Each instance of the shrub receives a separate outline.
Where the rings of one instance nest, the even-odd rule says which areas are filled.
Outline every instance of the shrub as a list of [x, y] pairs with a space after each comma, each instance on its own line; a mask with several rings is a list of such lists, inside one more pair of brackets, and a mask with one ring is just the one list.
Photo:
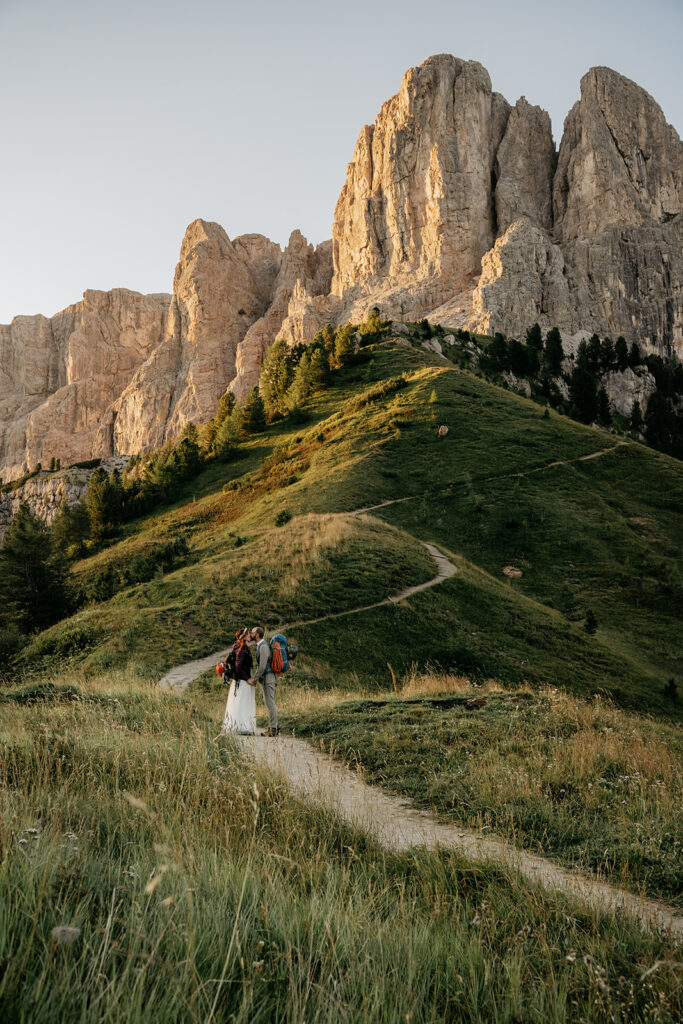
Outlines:
[[276, 527], [281, 527], [287, 524], [292, 518], [292, 514], [288, 509], [283, 509], [276, 514], [274, 522]]

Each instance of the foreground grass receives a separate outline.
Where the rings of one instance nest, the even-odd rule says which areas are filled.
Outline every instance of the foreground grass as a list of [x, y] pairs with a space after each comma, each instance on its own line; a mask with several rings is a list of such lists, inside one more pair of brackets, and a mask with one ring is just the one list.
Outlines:
[[[580, 701], [558, 690], [540, 694], [527, 691], [504, 691], [494, 684], [474, 689], [466, 679], [436, 675], [405, 679], [401, 694], [369, 699], [350, 694], [341, 702], [302, 700], [290, 692], [284, 723], [298, 733], [318, 742], [363, 771], [367, 781], [391, 788], [461, 824], [497, 834], [511, 842], [620, 885], [683, 905], [683, 837], [680, 830], [683, 801], [683, 733], [680, 727], [623, 712], [602, 700]], [[483, 698], [483, 706], [467, 707], [472, 699]]]
[[[645, 935], [628, 919], [600, 916], [559, 896], [532, 890], [511, 873], [464, 864], [453, 854], [388, 855], [330, 814], [294, 799], [280, 782], [256, 773], [217, 732], [217, 721], [206, 705], [217, 697], [201, 693], [196, 701], [165, 697], [130, 674], [87, 680], [77, 673], [57, 684], [4, 691], [0, 711], [0, 1015], [4, 1021], [366, 1021], [676, 1021], [682, 1011], [676, 951], [665, 938]], [[81, 929], [71, 946], [50, 937], [56, 925]]]

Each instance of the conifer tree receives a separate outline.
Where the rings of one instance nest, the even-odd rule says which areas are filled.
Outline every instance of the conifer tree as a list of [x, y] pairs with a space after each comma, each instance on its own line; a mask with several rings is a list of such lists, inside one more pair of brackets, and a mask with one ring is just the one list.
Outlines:
[[247, 436], [262, 432], [265, 428], [266, 424], [266, 417], [264, 403], [257, 387], [255, 387], [247, 396], [242, 404], [237, 406], [235, 410], [240, 412], [239, 422], [239, 426], [241, 433]]
[[614, 369], [617, 362], [616, 357], [615, 348], [610, 338], [606, 337], [602, 342], [600, 350], [600, 370], [603, 372], [608, 372]]
[[604, 426], [609, 426], [612, 422], [612, 418], [609, 400], [605, 387], [601, 387], [598, 392], [597, 397], [597, 421]]
[[353, 331], [350, 324], [347, 324], [337, 330], [335, 340], [335, 348], [334, 352], [337, 363], [341, 366], [348, 365], [354, 361], [355, 357], [355, 344], [353, 338]]
[[640, 433], [643, 428], [644, 422], [640, 404], [637, 400], [633, 404], [630, 420], [630, 424], [631, 430], [635, 433]]
[[570, 412], [574, 417], [587, 424], [595, 421], [598, 413], [598, 407], [597, 390], [595, 378], [588, 370], [581, 366], [576, 366], [572, 373], [569, 383], [569, 394], [571, 406]]
[[259, 383], [260, 391], [264, 404], [266, 415], [270, 418], [286, 412], [286, 396], [294, 376], [294, 371], [288, 346], [284, 340], [279, 340], [274, 343], [268, 351], [263, 364]]
[[44, 628], [56, 621], [65, 613], [67, 606], [66, 580], [67, 576], [66, 564], [62, 554], [53, 547], [47, 526], [30, 511], [27, 504], [23, 502], [14, 517], [0, 551], [0, 609], [5, 622], [12, 623], [24, 633]]
[[628, 349], [627, 344], [623, 336], [619, 336], [616, 341], [615, 346], [615, 356], [618, 369], [623, 372], [628, 367], [629, 363]]
[[526, 334], [526, 345], [531, 348], [535, 348], [539, 353], [543, 347], [543, 341], [541, 329], [538, 323], [536, 323], [527, 329]]
[[559, 376], [562, 371], [562, 362], [564, 358], [564, 353], [560, 331], [555, 327], [550, 330], [546, 337], [544, 352], [544, 362], [548, 373], [552, 376]]

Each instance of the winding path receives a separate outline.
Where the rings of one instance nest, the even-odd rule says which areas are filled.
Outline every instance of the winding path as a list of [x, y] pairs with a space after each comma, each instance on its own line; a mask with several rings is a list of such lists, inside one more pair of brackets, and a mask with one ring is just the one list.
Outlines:
[[[292, 737], [280, 736], [276, 740], [258, 736], [238, 738], [243, 751], [266, 769], [282, 776], [296, 793], [330, 807], [354, 825], [369, 832], [384, 847], [396, 852], [418, 847], [455, 850], [471, 861], [496, 863], [517, 871], [533, 884], [560, 891], [606, 913], [621, 912], [639, 921], [644, 928], [665, 931], [677, 942], [683, 942], [683, 913], [670, 905], [644, 897], [565, 869], [543, 858], [472, 830], [438, 821], [433, 814], [418, 809], [388, 791], [366, 784], [360, 775], [315, 750], [307, 743]], [[290, 624], [286, 628], [309, 625], [398, 602], [448, 579], [457, 572], [457, 567], [434, 545], [422, 542], [434, 559], [438, 574], [424, 583], [413, 586], [373, 604]], [[182, 693], [190, 683], [227, 656], [226, 648], [207, 657], [172, 668], [159, 682], [160, 688]], [[598, 458], [622, 446], [620, 442], [610, 448], [575, 458], [543, 465], [511, 476], [523, 476], [557, 466]], [[355, 510], [347, 514], [359, 515], [423, 496], [415, 495], [385, 501]]]
[[[328, 620], [356, 614], [386, 605], [400, 602], [419, 592], [432, 587], [455, 575], [457, 568], [436, 546], [425, 542], [421, 542], [431, 554], [437, 569], [437, 574], [428, 581], [406, 588], [399, 593], [372, 604], [325, 615], [314, 619], [283, 624], [280, 628], [289, 630], [319, 623]], [[168, 691], [183, 692], [193, 681], [227, 657], [230, 648], [225, 648], [201, 659], [173, 667], [159, 682], [159, 687]], [[350, 514], [360, 514], [366, 510], [362, 509]]]
[[683, 912], [656, 900], [646, 898], [565, 869], [547, 860], [470, 829], [437, 821], [432, 814], [412, 807], [408, 802], [383, 789], [366, 784], [358, 773], [316, 751], [306, 742], [287, 736], [272, 739], [254, 736], [238, 738], [242, 749], [265, 768], [282, 776], [296, 793], [330, 807], [352, 824], [370, 833], [385, 848], [400, 852], [416, 847], [455, 850], [471, 861], [496, 863], [520, 872], [532, 884], [560, 891], [606, 913], [621, 912], [639, 921], [644, 928], [666, 931], [678, 942], [683, 941]]

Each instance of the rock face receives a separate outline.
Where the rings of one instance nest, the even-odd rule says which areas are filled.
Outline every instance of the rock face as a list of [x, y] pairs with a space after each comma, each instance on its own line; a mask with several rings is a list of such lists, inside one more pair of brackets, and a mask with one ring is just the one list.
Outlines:
[[375, 122], [361, 131], [335, 213], [333, 294], [341, 300], [341, 315], [356, 314], [377, 302], [385, 315], [409, 318], [428, 316], [479, 331], [518, 334], [535, 320], [573, 335], [580, 330], [625, 337], [652, 351], [683, 354], [683, 152], [679, 138], [653, 99], [638, 86], [607, 68], [593, 68], [581, 82], [581, 98], [567, 118], [560, 150], [556, 156], [548, 114], [520, 99], [513, 109], [491, 87], [487, 72], [479, 65], [440, 55], [405, 73], [400, 92], [383, 106]]
[[[0, 327], [0, 476], [7, 481], [55, 456], [65, 465], [90, 458], [132, 454], [159, 445], [179, 434], [188, 421], [201, 422], [213, 416], [219, 397], [231, 383], [239, 396], [257, 383], [263, 355], [276, 336], [295, 294], [305, 295], [307, 301], [330, 290], [332, 270], [331, 241], [313, 249], [299, 232], [294, 232], [285, 251], [262, 235], [243, 235], [231, 241], [220, 225], [197, 219], [186, 230], [175, 275], [172, 295], [144, 295], [124, 290], [85, 293], [83, 300], [53, 317], [17, 317], [10, 326]], [[311, 322], [307, 316], [301, 330]]]
[[642, 368], [636, 372], [630, 367], [622, 371], [615, 371], [605, 374], [602, 381], [611, 404], [617, 413], [625, 417], [630, 417], [636, 402], [640, 405], [641, 414], [645, 414], [649, 400], [656, 390], [656, 382], [654, 376]]
[[[239, 398], [256, 384], [266, 350], [278, 337], [293, 343], [310, 339], [324, 324], [363, 320], [370, 306], [378, 305], [384, 317], [415, 320], [426, 316], [453, 327], [518, 336], [533, 322], [560, 328], [570, 351], [585, 334], [620, 335], [649, 351], [683, 356], [683, 147], [655, 101], [643, 89], [607, 68], [593, 68], [581, 81], [581, 96], [568, 115], [557, 154], [547, 113], [522, 98], [513, 106], [492, 89], [488, 72], [477, 63], [440, 54], [405, 72], [399, 92], [383, 105], [375, 121], [361, 130], [335, 211], [332, 240], [314, 248], [295, 230], [285, 250], [260, 234], [230, 239], [221, 226], [198, 219], [186, 229], [171, 295], [144, 296], [124, 290], [85, 293], [83, 300], [54, 317], [18, 317], [0, 332], [0, 474], [5, 480], [55, 456], [64, 464], [92, 457], [135, 453], [175, 437], [188, 421], [208, 420], [228, 385]], [[613, 382], [614, 405], [648, 401], [644, 380]]]
[[[25, 482], [22, 486], [8, 493], [0, 494], [0, 543], [4, 537], [14, 516], [22, 502], [26, 502], [33, 513], [50, 525], [64, 500], [71, 507], [84, 498], [94, 468], [73, 467], [68, 469], [50, 473], [43, 472]], [[125, 467], [127, 459], [115, 457], [101, 461], [102, 468], [109, 474], [114, 468], [122, 471]]]
[[82, 300], [49, 319], [43, 316], [17, 317], [9, 326], [0, 326], [0, 475], [5, 479], [17, 477], [26, 469], [57, 455], [66, 463], [110, 453], [100, 450], [99, 431], [102, 414], [165, 335], [169, 295], [142, 295], [121, 288], [110, 292], [86, 291]]

